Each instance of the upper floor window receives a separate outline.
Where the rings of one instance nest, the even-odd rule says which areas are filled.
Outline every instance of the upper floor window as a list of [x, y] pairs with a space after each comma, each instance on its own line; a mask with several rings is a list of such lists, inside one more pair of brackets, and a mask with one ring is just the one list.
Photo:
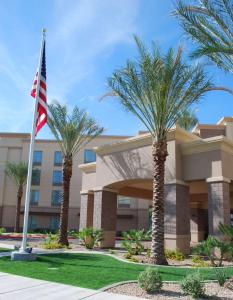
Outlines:
[[40, 166], [42, 163], [42, 151], [34, 151], [33, 156], [33, 165]]
[[88, 163], [95, 162], [96, 160], [96, 153], [94, 151], [89, 149], [85, 149], [84, 152], [84, 163]]
[[39, 190], [31, 190], [30, 199], [30, 204], [33, 205], [38, 205], [40, 196], [40, 194]]
[[34, 185], [40, 185], [41, 170], [35, 169], [36, 170], [32, 170], [32, 179], [31, 184]]
[[61, 205], [62, 197], [62, 191], [60, 190], [53, 190], [52, 193], [52, 197], [51, 202], [52, 206], [59, 206]]
[[55, 151], [54, 154], [54, 165], [57, 166], [61, 166], [62, 164], [62, 152], [60, 151]]
[[62, 171], [58, 170], [54, 170], [53, 173], [53, 185], [59, 186], [62, 185]]
[[130, 208], [131, 204], [131, 199], [126, 197], [119, 197], [118, 200], [118, 207], [121, 208]]

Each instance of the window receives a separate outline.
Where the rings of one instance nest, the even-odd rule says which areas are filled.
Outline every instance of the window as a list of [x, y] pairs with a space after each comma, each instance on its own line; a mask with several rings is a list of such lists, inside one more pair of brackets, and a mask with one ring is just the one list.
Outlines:
[[118, 207], [121, 208], [130, 208], [131, 202], [130, 198], [123, 197], [119, 197], [118, 200]]
[[85, 149], [84, 152], [84, 163], [88, 163], [95, 162], [96, 160], [96, 153], [94, 151], [89, 149]]
[[42, 163], [42, 151], [34, 151], [33, 156], [33, 165], [40, 166]]
[[40, 196], [40, 194], [39, 190], [31, 190], [30, 197], [30, 205], [38, 205]]
[[62, 152], [60, 151], [55, 151], [54, 154], [54, 165], [57, 166], [61, 166], [62, 164]]
[[37, 229], [37, 217], [32, 215], [31, 217], [29, 214], [29, 230], [33, 230]]
[[62, 201], [62, 191], [60, 190], [53, 190], [52, 193], [52, 197], [51, 202], [52, 206], [60, 206]]
[[52, 216], [50, 219], [50, 230], [54, 232], [58, 230], [59, 228], [60, 221], [59, 216]]
[[41, 170], [35, 169], [36, 170], [32, 170], [32, 180], [31, 184], [34, 185], [40, 185]]
[[58, 170], [54, 170], [56, 171], [53, 171], [53, 185], [57, 186], [61, 186], [62, 184], [62, 171]]

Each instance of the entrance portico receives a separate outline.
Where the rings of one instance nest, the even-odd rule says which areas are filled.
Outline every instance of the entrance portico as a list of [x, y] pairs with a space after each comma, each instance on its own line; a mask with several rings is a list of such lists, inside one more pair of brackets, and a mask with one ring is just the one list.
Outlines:
[[[179, 249], [186, 254], [190, 252], [190, 242], [197, 242], [203, 239], [208, 234], [219, 236], [218, 223], [229, 224], [231, 204], [230, 193], [233, 174], [233, 143], [225, 137], [208, 138], [204, 139], [197, 135], [176, 127], [170, 131], [167, 138], [169, 155], [166, 162], [165, 175], [165, 247], [169, 249]], [[104, 233], [104, 238], [101, 247], [114, 247], [117, 221], [117, 199], [119, 195], [138, 198], [152, 201], [152, 161], [151, 148], [152, 142], [150, 134], [143, 134], [116, 143], [99, 147], [94, 149], [97, 155], [97, 159], [95, 163], [84, 164], [79, 166], [83, 172], [83, 176], [81, 197], [80, 228], [91, 227], [102, 229]]]

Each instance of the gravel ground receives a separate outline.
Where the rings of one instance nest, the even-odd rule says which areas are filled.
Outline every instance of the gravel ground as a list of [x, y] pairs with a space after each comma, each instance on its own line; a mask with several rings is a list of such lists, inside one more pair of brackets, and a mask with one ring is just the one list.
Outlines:
[[[147, 299], [159, 300], [163, 299], [164, 300], [170, 300], [179, 299], [188, 300], [193, 299], [189, 296], [184, 296], [182, 293], [180, 288], [178, 284], [168, 283], [164, 283], [161, 292], [157, 294], [148, 294], [139, 287], [137, 283], [125, 283], [108, 289], [107, 292], [139, 297]], [[207, 296], [208, 294], [208, 299], [221, 299], [228, 300], [233, 299], [233, 292], [228, 289], [222, 288], [221, 289], [217, 283], [205, 283], [205, 292]], [[205, 299], [207, 298], [202, 298]]]

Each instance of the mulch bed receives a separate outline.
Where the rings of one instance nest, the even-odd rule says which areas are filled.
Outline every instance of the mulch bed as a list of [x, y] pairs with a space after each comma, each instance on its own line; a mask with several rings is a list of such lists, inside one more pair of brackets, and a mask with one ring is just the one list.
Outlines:
[[[181, 290], [179, 284], [169, 283], [164, 283], [162, 290], [158, 293], [153, 294], [149, 294], [140, 288], [137, 283], [126, 283], [104, 290], [108, 292], [120, 294], [139, 297], [147, 299], [166, 300], [170, 300], [179, 299], [188, 300], [193, 299], [189, 296], [183, 295]], [[205, 292], [209, 299], [221, 299], [228, 300], [233, 299], [233, 293], [230, 289], [222, 288], [216, 283], [205, 283]], [[205, 298], [198, 298], [201, 299], [207, 299]]]

